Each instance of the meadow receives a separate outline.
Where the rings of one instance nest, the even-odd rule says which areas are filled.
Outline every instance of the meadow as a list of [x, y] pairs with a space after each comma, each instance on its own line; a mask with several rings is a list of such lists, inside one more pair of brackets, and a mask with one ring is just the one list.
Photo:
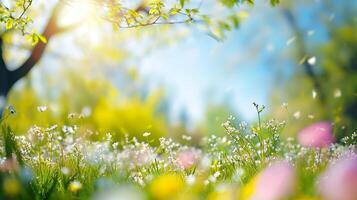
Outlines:
[[[193, 143], [191, 136], [183, 135], [180, 141], [162, 137], [155, 141], [149, 132], [144, 132], [142, 141], [127, 135], [120, 140], [114, 141], [110, 132], [98, 140], [90, 139], [98, 133], [84, 128], [79, 124], [63, 125], [53, 125], [49, 127], [32, 126], [25, 135], [17, 136], [6, 124], [6, 120], [16, 114], [15, 108], [11, 106], [1, 123], [1, 191], [1, 199], [95, 199], [99, 200], [124, 199], [237, 199], [271, 200], [288, 199], [313, 200], [317, 199], [336, 200], [355, 200], [357, 196], [356, 188], [357, 160], [356, 148], [357, 134], [355, 133], [342, 139], [342, 143], [336, 143], [333, 134], [333, 125], [329, 122], [319, 122], [311, 125], [302, 130], [296, 137], [282, 138], [280, 134], [286, 123], [285, 121], [269, 120], [250, 125], [244, 122], [237, 123], [236, 119], [232, 116], [221, 124], [226, 131], [224, 136], [211, 136], [202, 138], [198, 143]], [[72, 113], [68, 116], [70, 121], [84, 116]]]
[[357, 200], [357, 1], [349, 0], [0, 0], [0, 200]]

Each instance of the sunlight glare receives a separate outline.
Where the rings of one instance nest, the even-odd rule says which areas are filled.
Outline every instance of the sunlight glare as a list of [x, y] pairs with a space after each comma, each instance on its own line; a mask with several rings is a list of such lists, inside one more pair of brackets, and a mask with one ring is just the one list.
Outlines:
[[88, 0], [74, 0], [72, 1], [68, 1], [68, 2], [65, 7], [63, 12], [63, 16], [61, 19], [61, 23], [65, 25], [70, 25], [74, 23], [82, 23], [80, 24], [97, 21], [99, 17], [97, 13], [97, 6], [94, 1]]

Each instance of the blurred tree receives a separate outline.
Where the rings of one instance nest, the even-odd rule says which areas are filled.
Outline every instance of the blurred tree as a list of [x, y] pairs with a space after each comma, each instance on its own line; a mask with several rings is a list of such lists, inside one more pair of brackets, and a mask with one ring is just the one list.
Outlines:
[[[27, 14], [32, 6], [33, 0], [16, 0], [10, 3], [0, 2], [0, 23], [5, 26], [1, 32], [0, 37], [0, 95], [1, 101], [5, 101], [10, 90], [16, 82], [26, 76], [42, 57], [49, 41], [56, 35], [69, 31], [78, 26], [80, 22], [73, 23], [66, 26], [61, 26], [58, 22], [61, 17], [61, 12], [66, 3], [70, 3], [72, 0], [60, 0], [56, 2], [52, 12], [51, 12], [42, 34], [38, 34], [34, 31], [28, 31], [28, 26], [32, 20]], [[133, 3], [129, 3], [127, 8], [121, 1], [114, 1], [110, 0], [106, 1], [90, 0], [82, 1], [81, 10], [78, 10], [78, 14], [85, 9], [85, 4], [92, 4], [96, 6], [94, 12], [103, 12], [103, 18], [112, 24], [115, 29], [122, 28], [131, 28], [149, 26], [159, 24], [172, 24], [197, 22], [205, 24], [209, 27], [215, 27], [211, 32], [214, 37], [222, 37], [222, 32], [230, 29], [239, 25], [239, 20], [238, 15], [234, 12], [230, 14], [224, 19], [218, 20], [214, 23], [211, 18], [204, 14], [199, 14], [201, 6], [203, 1], [198, 1], [197, 5], [193, 6], [194, 1], [186, 0], [180, 0], [175, 3], [170, 4], [162, 0], [148, 1], [140, 1]], [[21, 65], [14, 70], [10, 70], [5, 62], [3, 55], [4, 45], [4, 36], [15, 30], [20, 30], [22, 34], [27, 36], [33, 45], [30, 55]], [[234, 5], [246, 2], [250, 4], [254, 4], [254, 0], [220, 0], [219, 2], [230, 8]], [[276, 5], [280, 0], [270, 0], [272, 5]], [[2, 113], [3, 105], [0, 105], [0, 113]], [[89, 15], [94, 13], [86, 13]]]
[[[307, 40], [305, 34], [310, 31], [302, 26], [296, 11], [294, 8], [299, 8], [304, 9], [304, 5], [294, 2], [283, 6], [283, 15], [287, 21], [292, 32], [296, 39], [294, 53], [298, 66], [303, 66], [303, 70], [296, 68], [294, 76], [285, 85], [282, 91], [273, 93], [273, 102], [278, 102], [287, 101], [289, 104], [287, 108], [274, 109], [279, 110], [289, 114], [289, 120], [294, 120], [294, 122], [289, 124], [286, 131], [290, 135], [297, 133], [303, 127], [315, 120], [329, 120], [335, 123], [335, 132], [338, 139], [351, 134], [356, 130], [357, 114], [357, 78], [357, 41], [356, 16], [357, 4], [339, 1], [330, 0], [317, 3], [310, 1], [305, 6], [313, 4], [319, 7], [318, 11], [325, 12], [327, 8], [332, 7], [337, 10], [341, 6], [343, 11], [338, 13], [338, 20], [331, 21], [331, 14], [326, 17], [320, 13], [323, 27], [322, 31], [326, 31], [328, 37], [327, 41], [319, 42], [313, 42]], [[317, 58], [319, 62], [315, 62]]]

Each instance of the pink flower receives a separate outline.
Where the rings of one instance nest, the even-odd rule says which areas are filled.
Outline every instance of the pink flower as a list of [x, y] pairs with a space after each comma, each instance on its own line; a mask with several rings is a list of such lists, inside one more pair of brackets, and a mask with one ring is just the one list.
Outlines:
[[317, 122], [303, 129], [298, 135], [298, 140], [300, 144], [306, 147], [327, 147], [331, 145], [335, 140], [335, 139], [332, 133], [332, 126], [330, 122]]
[[180, 152], [178, 156], [178, 162], [179, 166], [186, 169], [190, 168], [195, 164], [198, 159], [198, 153], [193, 150], [184, 150]]
[[330, 165], [325, 172], [320, 178], [318, 185], [319, 192], [325, 200], [357, 200], [357, 157], [353, 158], [346, 158], [339, 160], [335, 163]]
[[253, 200], [277, 200], [282, 199], [287, 197], [293, 193], [295, 187], [296, 177], [295, 171], [292, 165], [285, 161], [280, 161], [275, 163], [263, 170], [257, 177], [255, 185], [254, 193], [250, 199]]

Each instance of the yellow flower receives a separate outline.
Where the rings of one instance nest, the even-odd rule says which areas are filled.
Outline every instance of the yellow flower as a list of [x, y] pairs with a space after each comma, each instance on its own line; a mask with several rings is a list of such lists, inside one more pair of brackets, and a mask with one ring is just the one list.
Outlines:
[[77, 192], [82, 188], [82, 184], [78, 181], [74, 181], [72, 182], [71, 182], [68, 189], [70, 189], [68, 190], [74, 193]]
[[15, 196], [20, 192], [21, 188], [20, 183], [14, 178], [8, 178], [6, 179], [5, 179], [3, 187], [4, 187], [3, 190], [4, 188], [4, 193], [8, 196]]
[[219, 190], [213, 192], [208, 195], [207, 200], [231, 200], [238, 199], [235, 191], [234, 188], [227, 186], [223, 185], [219, 185], [217, 189]]
[[256, 187], [257, 180], [258, 180], [257, 176], [255, 177], [249, 181], [249, 183], [244, 186], [241, 190], [240, 193], [240, 198], [238, 199], [243, 200], [248, 199], [253, 195], [255, 187]]
[[155, 199], [167, 199], [171, 198], [175, 196], [183, 189], [184, 185], [183, 180], [177, 175], [171, 174], [168, 174], [157, 177], [151, 184], [149, 189], [151, 193]]

